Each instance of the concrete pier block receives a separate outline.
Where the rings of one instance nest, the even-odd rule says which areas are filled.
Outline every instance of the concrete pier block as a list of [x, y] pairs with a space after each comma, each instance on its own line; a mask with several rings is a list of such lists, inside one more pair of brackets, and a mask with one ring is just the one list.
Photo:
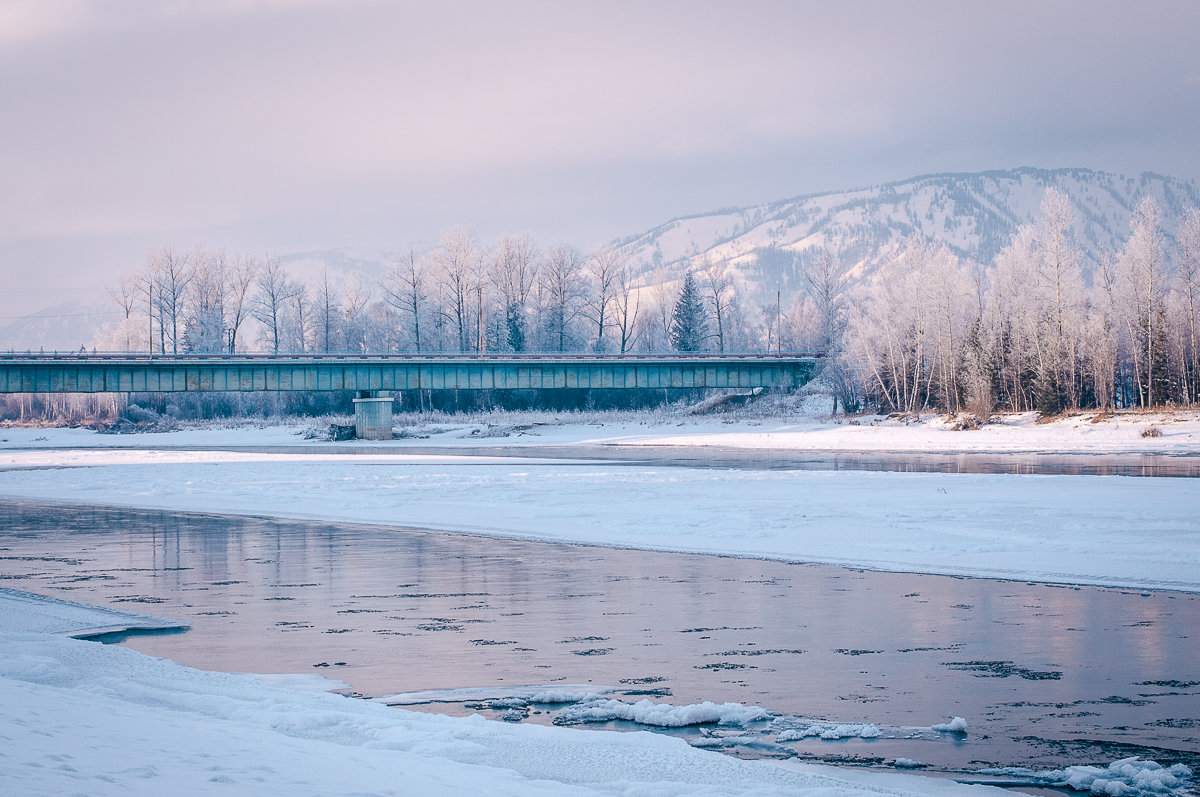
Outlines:
[[357, 438], [367, 440], [388, 440], [392, 439], [393, 398], [389, 395], [363, 397], [352, 399], [355, 407], [355, 429]]

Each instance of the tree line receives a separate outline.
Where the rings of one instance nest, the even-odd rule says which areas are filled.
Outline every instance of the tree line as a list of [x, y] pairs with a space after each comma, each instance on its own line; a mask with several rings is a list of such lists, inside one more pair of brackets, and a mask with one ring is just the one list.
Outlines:
[[[185, 252], [163, 245], [149, 254], [145, 269], [122, 275], [107, 288], [121, 310], [121, 320], [105, 330], [96, 344], [107, 349], [168, 354], [255, 351], [284, 352], [471, 352], [578, 351], [613, 352], [726, 349], [731, 345], [746, 347], [748, 337], [731, 332], [734, 285], [728, 265], [705, 267], [702, 278], [690, 275], [677, 287], [665, 278], [648, 290], [636, 283], [634, 267], [616, 247], [601, 247], [588, 254], [566, 244], [539, 250], [530, 235], [503, 236], [493, 247], [482, 247], [470, 231], [457, 226], [444, 232], [437, 246], [422, 254], [413, 250], [392, 259], [376, 282], [355, 277], [336, 285], [326, 271], [313, 285], [293, 277], [279, 257], [232, 254], [202, 245]], [[715, 334], [709, 334], [708, 306], [715, 310]]]
[[1194, 404], [1200, 400], [1200, 356], [1195, 322], [1200, 295], [1200, 211], [1189, 209], [1169, 237], [1156, 201], [1146, 197], [1133, 212], [1128, 236], [1119, 250], [1087, 256], [1075, 238], [1074, 208], [1067, 196], [1049, 188], [1037, 223], [1020, 227], [991, 263], [963, 259], [943, 243], [912, 237], [882, 253], [877, 270], [865, 277], [819, 248], [794, 255], [803, 288], [785, 301], [747, 286], [731, 263], [704, 254], [691, 259], [679, 274], [632, 261], [619, 247], [600, 247], [587, 254], [565, 243], [540, 249], [530, 235], [507, 235], [486, 247], [465, 227], [448, 228], [429, 251], [410, 250], [391, 259], [380, 278], [331, 281], [328, 271], [310, 283], [295, 278], [278, 257], [231, 254], [202, 245], [185, 252], [164, 246], [149, 253], [145, 268], [122, 276], [108, 288], [123, 315], [97, 342], [104, 349], [159, 352], [475, 352], [816, 351], [826, 354], [825, 377], [844, 411], [869, 406], [891, 411], [969, 411], [985, 418], [997, 409], [1055, 414], [1069, 409]]
[[1054, 415], [1072, 409], [1195, 405], [1200, 398], [1200, 352], [1197, 347], [1197, 306], [1200, 302], [1200, 210], [1186, 210], [1172, 240], [1163, 228], [1161, 208], [1153, 198], [1144, 198], [1131, 213], [1130, 231], [1119, 251], [1101, 251], [1085, 275], [1084, 255], [1074, 236], [1075, 223], [1073, 205], [1062, 192], [1047, 190], [1037, 224], [1021, 226], [989, 265], [965, 261], [940, 244], [911, 239], [885, 261], [877, 279], [846, 294], [836, 274], [811, 273], [813, 306], [835, 362], [835, 383], [846, 382], [844, 398], [865, 400], [896, 411], [915, 412], [930, 406], [953, 413], [965, 409], [984, 419], [997, 408]]

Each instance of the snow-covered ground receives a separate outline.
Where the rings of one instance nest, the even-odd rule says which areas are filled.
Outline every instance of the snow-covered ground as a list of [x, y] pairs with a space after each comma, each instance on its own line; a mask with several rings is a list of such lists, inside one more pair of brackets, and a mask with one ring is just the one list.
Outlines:
[[[1126, 413], [1099, 419], [1095, 412], [1039, 423], [1037, 413], [998, 416], [995, 421], [975, 429], [960, 429], [961, 420], [934, 415], [903, 419], [877, 416], [832, 420], [809, 416], [796, 422], [750, 421], [712, 421], [629, 434], [627, 439], [605, 438], [605, 442], [637, 445], [710, 446], [809, 451], [966, 452], [1027, 453], [1122, 453], [1200, 454], [1200, 413]], [[1143, 437], [1143, 433], [1153, 426], [1162, 436]]]
[[[1067, 454], [1146, 453], [1200, 456], [1200, 411], [1126, 412], [1102, 417], [1092, 411], [1039, 424], [1037, 413], [1006, 414], [977, 429], [957, 431], [959, 420], [928, 414], [918, 419], [871, 416], [833, 418], [814, 412], [777, 417], [752, 417], [744, 415], [691, 416], [656, 412], [634, 413], [593, 413], [501, 412], [458, 419], [445, 416], [395, 416], [395, 425], [406, 437], [386, 442], [355, 441], [354, 445], [391, 450], [415, 446], [470, 447], [572, 445], [702, 446], [776, 450], [848, 452], [969, 452]], [[291, 446], [316, 444], [303, 433], [313, 429], [312, 422], [289, 425], [187, 429], [175, 432], [128, 435], [104, 435], [85, 429], [0, 428], [0, 449], [69, 446], [97, 447]], [[1142, 436], [1153, 426], [1162, 436]]]
[[[26, 621], [28, 597], [2, 590], [0, 610], [0, 793], [12, 795], [104, 794], [249, 794], [310, 795], [342, 794], [687, 795], [983, 795], [1002, 792], [907, 774], [844, 772], [827, 767], [744, 761], [687, 746], [682, 740], [646, 733], [601, 733], [425, 714], [315, 691], [273, 685], [279, 679], [196, 670], [122, 648], [47, 633]], [[39, 616], [57, 615], [53, 625], [61, 630], [80, 630], [113, 620], [111, 612], [90, 613], [77, 605], [47, 601]], [[126, 615], [131, 626], [153, 621]]]
[[595, 462], [407, 455], [399, 451], [354, 455], [220, 451], [24, 450], [0, 449], [0, 497], [372, 523], [615, 546], [760, 557], [893, 570], [1200, 592], [1200, 479], [1171, 478], [704, 469]]

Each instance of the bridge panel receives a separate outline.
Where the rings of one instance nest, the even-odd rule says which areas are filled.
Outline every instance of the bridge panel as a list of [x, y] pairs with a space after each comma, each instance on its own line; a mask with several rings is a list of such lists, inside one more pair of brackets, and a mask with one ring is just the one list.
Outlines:
[[0, 355], [0, 393], [119, 392], [165, 392], [341, 390], [494, 389], [770, 387], [777, 384], [800, 385], [812, 377], [819, 362], [817, 357], [797, 355], [714, 355], [675, 356], [657, 355], [357, 355], [353, 356], [291, 355], [284, 357], [264, 355], [183, 355], [179, 356], [113, 355]]

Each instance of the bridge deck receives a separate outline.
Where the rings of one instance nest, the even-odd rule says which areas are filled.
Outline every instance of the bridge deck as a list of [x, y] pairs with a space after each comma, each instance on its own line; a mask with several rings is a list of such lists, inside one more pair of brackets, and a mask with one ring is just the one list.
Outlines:
[[770, 354], [658, 354], [644, 355], [564, 354], [406, 354], [402, 355], [324, 354], [153, 355], [137, 354], [0, 355], [0, 393], [192, 392], [237, 391], [395, 391], [421, 389], [708, 388], [739, 388], [798, 386], [814, 376], [820, 355], [790, 353]]

